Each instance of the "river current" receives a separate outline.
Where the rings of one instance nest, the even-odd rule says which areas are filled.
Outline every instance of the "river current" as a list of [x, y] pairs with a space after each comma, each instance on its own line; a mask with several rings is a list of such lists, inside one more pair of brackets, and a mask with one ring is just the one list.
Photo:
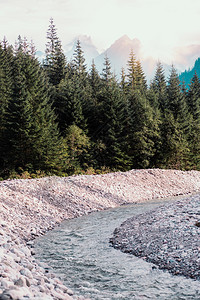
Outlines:
[[[180, 276], [175, 276], [170, 274], [166, 271], [159, 270], [156, 266], [132, 255], [126, 254], [109, 246], [109, 240], [115, 228], [128, 218], [141, 213], [149, 211], [162, 204], [163, 200], [121, 207], [93, 213], [89, 215], [70, 220], [64, 221], [61, 225], [35, 241], [36, 258], [41, 261], [46, 263], [52, 268], [54, 273], [61, 278], [64, 284], [69, 288], [73, 290], [76, 295], [80, 295], [98, 300], [116, 300], [147, 299], [176, 300], [187, 299], [196, 300], [200, 299], [200, 282]], [[174, 199], [169, 199], [164, 202], [175, 201]]]

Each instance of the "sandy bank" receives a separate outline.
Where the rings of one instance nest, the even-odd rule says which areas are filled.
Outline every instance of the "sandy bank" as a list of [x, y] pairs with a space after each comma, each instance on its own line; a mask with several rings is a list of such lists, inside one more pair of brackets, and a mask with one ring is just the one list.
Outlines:
[[65, 178], [53, 177], [48, 177], [39, 179], [25, 180], [9, 180], [0, 182], [0, 237], [1, 253], [0, 257], [1, 261], [0, 273], [5, 275], [1, 276], [0, 295], [0, 299], [26, 299], [24, 297], [31, 299], [71, 299], [72, 292], [65, 288], [59, 280], [55, 279], [53, 274], [45, 273], [45, 269], [40, 266], [36, 263], [31, 255], [31, 250], [27, 247], [26, 243], [50, 229], [63, 220], [69, 218], [77, 217], [91, 212], [121, 205], [122, 204], [145, 201], [155, 198], [168, 197], [174, 195], [193, 193], [200, 190], [200, 172], [194, 171], [186, 172], [170, 170], [163, 170], [155, 169], [153, 170], [133, 170], [123, 173], [113, 173], [101, 175], [74, 176]]

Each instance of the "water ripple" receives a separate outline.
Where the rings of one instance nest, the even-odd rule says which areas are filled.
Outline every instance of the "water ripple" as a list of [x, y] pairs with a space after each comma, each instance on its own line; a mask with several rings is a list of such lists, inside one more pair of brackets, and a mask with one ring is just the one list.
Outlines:
[[[126, 206], [101, 212], [97, 212], [83, 217], [63, 222], [61, 226], [36, 241], [35, 249], [37, 258], [49, 264], [57, 275], [60, 276], [64, 283], [78, 295], [82, 295], [97, 300], [124, 300], [138, 299], [182, 300], [200, 300], [200, 282], [180, 276], [174, 276], [165, 271], [160, 270], [152, 264], [146, 262], [139, 258], [121, 252], [109, 246], [109, 240], [115, 228], [128, 218], [134, 215], [149, 211], [164, 202], [155, 202]], [[173, 198], [167, 201], [175, 201]]]

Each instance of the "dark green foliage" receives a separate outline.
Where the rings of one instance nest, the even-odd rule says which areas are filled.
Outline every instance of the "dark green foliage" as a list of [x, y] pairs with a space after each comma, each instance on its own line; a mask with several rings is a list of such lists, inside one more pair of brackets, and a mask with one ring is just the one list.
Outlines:
[[132, 168], [151, 168], [158, 167], [200, 170], [200, 81], [195, 72], [188, 89], [181, 83], [174, 66], [172, 68], [168, 82], [166, 82], [162, 64], [158, 63], [155, 75], [148, 88], [141, 64], [132, 51], [127, 64], [127, 75], [123, 68], [119, 84], [112, 72], [110, 60], [106, 56], [101, 76], [93, 63], [88, 73], [80, 41], [78, 41], [75, 50], [73, 60], [67, 64], [53, 20], [51, 18], [47, 36], [46, 59], [41, 66], [35, 57], [35, 46], [19, 36], [14, 52], [5, 39], [0, 46], [0, 175], [5, 178], [18, 173], [28, 178], [43, 174], [75, 174], [105, 170], [128, 170]]
[[12, 170], [24, 169], [52, 171], [58, 170], [62, 167], [61, 142], [59, 138], [59, 133], [55, 121], [55, 116], [51, 108], [49, 101], [48, 92], [44, 74], [41, 69], [37, 60], [33, 58], [28, 54], [24, 53], [24, 49], [20, 47], [13, 60], [13, 69], [12, 74], [13, 78], [12, 97], [10, 100], [6, 111], [5, 126], [3, 134], [3, 152], [4, 166], [6, 166]]
[[103, 165], [108, 166], [112, 168], [123, 169], [128, 166], [127, 158], [125, 154], [125, 141], [124, 137], [125, 111], [125, 103], [123, 100], [122, 94], [118, 85], [111, 71], [110, 61], [107, 56], [105, 58], [104, 66], [102, 74], [102, 82], [100, 87], [99, 85], [98, 102], [99, 109], [98, 120], [98, 128], [96, 129], [95, 136], [97, 144], [100, 146], [96, 151], [95, 159], [99, 165]]
[[167, 101], [166, 108], [170, 110], [173, 114], [175, 119], [179, 118], [177, 117], [184, 119], [184, 118], [187, 114], [187, 107], [186, 100], [181, 90], [181, 87], [179, 78], [177, 73], [174, 67], [172, 66], [170, 75], [168, 83], [167, 92]]
[[104, 62], [104, 67], [102, 71], [102, 79], [105, 84], [106, 85], [110, 85], [112, 81], [113, 75], [111, 68], [111, 64], [109, 59], [106, 55], [105, 57]]
[[162, 158], [161, 162], [161, 166], [170, 168], [179, 169], [183, 169], [187, 168], [188, 164], [189, 154], [189, 147], [187, 139], [188, 135], [185, 134], [184, 131], [182, 124], [179, 120], [175, 118], [172, 112], [168, 111], [166, 111], [164, 116], [162, 125], [161, 129], [162, 137], [161, 158]]
[[157, 152], [160, 139], [159, 119], [153, 110], [149, 103], [148, 99], [138, 91], [133, 92], [129, 95], [128, 102], [129, 124], [129, 133], [128, 137], [129, 143], [129, 155], [132, 159], [132, 163], [131, 167], [136, 168], [144, 168], [151, 167], [154, 161], [156, 161], [155, 156]]
[[163, 149], [163, 161], [166, 161], [166, 165], [175, 168], [186, 168], [188, 159], [189, 149], [188, 138], [190, 133], [191, 127], [191, 116], [189, 112], [186, 100], [185, 95], [182, 91], [179, 78], [176, 71], [172, 65], [171, 73], [169, 79], [167, 88], [167, 92], [166, 107], [164, 112], [162, 129]]
[[128, 74], [127, 75], [127, 80], [128, 86], [130, 90], [134, 90], [136, 86], [136, 61], [135, 54], [131, 51], [129, 59], [127, 63]]
[[155, 106], [156, 106], [163, 112], [165, 111], [167, 104], [167, 87], [164, 72], [162, 64], [159, 62], [158, 62], [154, 79], [151, 85], [150, 89], [152, 89], [156, 96], [157, 101], [156, 99], [152, 100], [154, 105]]
[[65, 75], [66, 63], [66, 59], [62, 49], [61, 41], [59, 39], [57, 35], [57, 30], [54, 24], [54, 22], [52, 18], [51, 17], [50, 22], [50, 23], [47, 34], [47, 39], [48, 41], [46, 47], [46, 58], [44, 62], [44, 67], [47, 73], [50, 82], [53, 86], [57, 86], [64, 77]]
[[88, 86], [87, 107], [87, 119], [89, 132], [91, 137], [95, 140], [95, 139], [98, 135], [99, 127], [99, 121], [101, 118], [101, 111], [100, 113], [101, 107], [101, 97], [102, 85], [102, 81], [99, 74], [93, 61], [89, 75], [88, 80]]
[[127, 77], [125, 73], [125, 69], [123, 67], [121, 70], [121, 76], [120, 87], [124, 94], [126, 95], [128, 92], [128, 84], [126, 80], [126, 76]]
[[58, 117], [59, 126], [62, 134], [64, 133], [68, 126], [75, 124], [76, 125], [83, 129], [84, 129], [86, 128], [86, 124], [83, 113], [82, 102], [81, 103], [82, 98], [82, 94], [83, 90], [82, 90], [80, 85], [79, 84], [79, 78], [74, 75], [70, 78], [66, 76], [67, 77], [63, 80], [62, 80], [58, 87], [57, 98], [56, 103], [56, 110]]
[[87, 103], [90, 97], [91, 90], [89, 84], [87, 76], [86, 68], [84, 63], [85, 61], [81, 47], [78, 40], [77, 45], [74, 54], [74, 58], [72, 62], [68, 64], [65, 77], [60, 83], [57, 88], [57, 91], [54, 98], [54, 105], [60, 130], [63, 136], [68, 126], [75, 125], [83, 130], [87, 130], [87, 122], [85, 117], [88, 107]]
[[179, 78], [182, 84], [184, 82], [186, 86], [186, 88], [189, 88], [189, 86], [193, 77], [195, 74], [196, 73], [199, 78], [200, 76], [200, 58], [198, 58], [195, 62], [194, 67], [191, 69], [187, 70], [183, 72], [179, 75]]
[[78, 39], [74, 53], [73, 65], [74, 69], [79, 77], [83, 80], [85, 79], [87, 75], [86, 68], [85, 60], [83, 51], [81, 47], [80, 41]]
[[145, 75], [140, 62], [139, 60], [136, 61], [135, 70], [135, 88], [141, 92], [143, 94], [145, 94], [147, 89], [147, 84]]
[[199, 119], [200, 121], [200, 82], [196, 72], [195, 73], [192, 79], [190, 84], [190, 88], [187, 95], [187, 102], [190, 113], [192, 114], [194, 119], [197, 120]]

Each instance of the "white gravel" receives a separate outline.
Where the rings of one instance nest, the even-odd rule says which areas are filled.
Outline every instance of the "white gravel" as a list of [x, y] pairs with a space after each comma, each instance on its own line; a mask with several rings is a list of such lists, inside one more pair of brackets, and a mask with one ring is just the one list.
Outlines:
[[43, 234], [65, 219], [77, 217], [94, 211], [129, 203], [147, 201], [156, 198], [163, 198], [176, 195], [187, 194], [200, 191], [200, 172], [196, 171], [183, 172], [181, 171], [153, 169], [151, 170], [133, 170], [124, 173], [120, 172], [103, 175], [93, 175], [75, 176], [63, 178], [55, 177], [47, 177], [39, 179], [15, 180], [9, 180], [0, 182], [0, 292], [0, 300], [15, 299], [33, 299], [37, 300], [64, 299], [77, 299], [73, 292], [64, 287], [60, 281], [45, 267], [36, 262], [31, 252], [31, 240], [38, 236]]

